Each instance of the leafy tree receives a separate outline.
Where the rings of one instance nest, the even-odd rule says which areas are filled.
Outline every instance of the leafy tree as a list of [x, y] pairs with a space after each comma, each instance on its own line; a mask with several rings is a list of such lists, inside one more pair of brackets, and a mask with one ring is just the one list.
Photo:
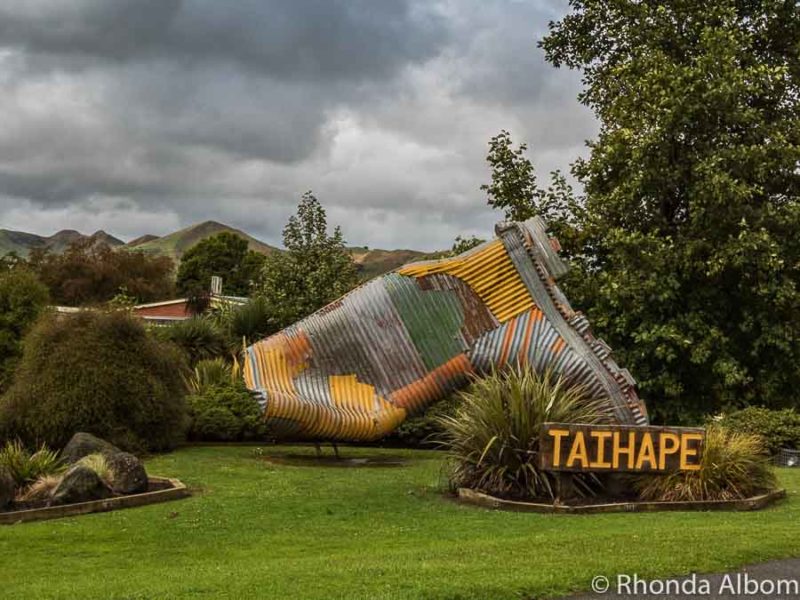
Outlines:
[[230, 232], [223, 232], [200, 241], [186, 252], [181, 259], [177, 275], [177, 288], [182, 295], [198, 296], [208, 291], [211, 279], [215, 275], [223, 278], [223, 293], [230, 295], [245, 296], [249, 295], [252, 282], [257, 276], [264, 262], [264, 255], [248, 249], [248, 242], [240, 236]]
[[571, 214], [577, 208], [572, 190], [563, 175], [557, 171], [551, 172], [551, 182], [548, 188], [539, 187], [533, 164], [526, 155], [527, 144], [522, 143], [515, 148], [509, 132], [503, 129], [499, 134], [491, 138], [486, 159], [492, 170], [490, 184], [482, 185], [480, 189], [487, 193], [489, 206], [505, 211], [505, 218], [510, 221], [524, 221], [534, 216], [540, 216], [549, 223], [559, 223], [568, 221]]
[[308, 191], [302, 198], [298, 206], [297, 214], [290, 218], [283, 232], [283, 241], [287, 252], [268, 256], [263, 267], [258, 291], [267, 304], [275, 328], [279, 329], [289, 325], [319, 309], [353, 288], [358, 282], [357, 271], [346, 248], [341, 230], [337, 225], [332, 235], [328, 235], [326, 213], [315, 196]]
[[459, 235], [455, 239], [449, 254], [452, 256], [456, 256], [474, 248], [485, 242], [485, 240], [473, 236], [466, 238]]
[[48, 303], [49, 299], [47, 288], [29, 271], [20, 267], [4, 272], [0, 272], [0, 392], [4, 390], [10, 382], [13, 370], [21, 354], [21, 341]]
[[28, 264], [50, 291], [50, 295], [54, 303], [71, 306], [94, 305], [108, 302], [122, 292], [140, 302], [161, 300], [174, 296], [173, 261], [166, 257], [154, 257], [141, 252], [112, 248], [104, 244], [99, 245], [89, 239], [76, 241], [61, 255], [35, 250], [29, 258]]
[[656, 420], [691, 421], [729, 405], [757, 403], [773, 407], [797, 404], [800, 381], [800, 203], [800, 5], [782, 0], [694, 2], [608, 2], [604, 0], [571, 0], [572, 13], [550, 27], [550, 33], [541, 43], [550, 62], [583, 71], [584, 88], [578, 98], [595, 112], [601, 124], [598, 138], [589, 144], [590, 155], [572, 167], [585, 190], [585, 212], [581, 214], [580, 268], [570, 281], [569, 292], [578, 305], [586, 307], [595, 327], [621, 353], [621, 360], [636, 376]]

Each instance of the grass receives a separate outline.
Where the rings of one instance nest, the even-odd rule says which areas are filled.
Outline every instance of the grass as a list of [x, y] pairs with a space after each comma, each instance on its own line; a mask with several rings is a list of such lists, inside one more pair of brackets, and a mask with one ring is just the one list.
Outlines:
[[[764, 560], [800, 555], [800, 470], [780, 470], [779, 477], [790, 497], [773, 508], [753, 513], [670, 513], [579, 516], [505, 513], [458, 505], [440, 495], [441, 454], [430, 452], [344, 448], [345, 456], [401, 455], [413, 459], [409, 466], [390, 468], [338, 468], [278, 466], [255, 458], [251, 446], [192, 447], [148, 461], [150, 473], [180, 477], [196, 494], [185, 500], [129, 510], [0, 528], [0, 577], [4, 599], [63, 598], [104, 599], [227, 598], [412, 598], [491, 599], [549, 597], [587, 589], [593, 575], [627, 573], [650, 577], [717, 571]], [[307, 448], [267, 448], [267, 452], [314, 452]]]

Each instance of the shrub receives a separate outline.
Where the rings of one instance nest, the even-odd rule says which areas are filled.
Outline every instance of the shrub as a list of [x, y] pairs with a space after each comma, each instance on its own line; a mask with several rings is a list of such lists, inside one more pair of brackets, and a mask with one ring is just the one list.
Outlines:
[[[467, 487], [481, 490], [497, 496], [536, 498], [556, 498], [555, 475], [538, 470], [537, 462], [541, 425], [546, 422], [596, 423], [602, 420], [601, 404], [589, 397], [583, 388], [571, 386], [561, 378], [556, 379], [549, 373], [540, 375], [528, 369], [518, 368], [475, 381], [466, 392], [461, 393], [461, 403], [453, 415], [439, 415], [438, 420], [444, 432], [439, 442], [448, 449], [451, 466], [451, 484], [457, 487]], [[576, 494], [591, 494], [593, 490], [589, 479], [582, 476], [563, 475], [563, 480], [574, 482]]]
[[707, 428], [700, 470], [694, 471], [681, 471], [669, 474], [643, 475], [634, 479], [634, 486], [643, 500], [676, 501], [733, 500], [747, 498], [773, 490], [777, 487], [777, 480], [766, 456], [761, 438], [755, 435], [731, 431], [718, 425]]
[[437, 446], [437, 441], [444, 432], [440, 417], [454, 414], [460, 403], [460, 398], [458, 394], [452, 394], [447, 397], [429, 406], [425, 412], [418, 416], [409, 418], [393, 431], [384, 441], [390, 444], [396, 444], [413, 448], [429, 448]]
[[202, 391], [209, 387], [228, 384], [234, 381], [233, 369], [230, 364], [220, 357], [213, 359], [203, 359], [196, 364], [187, 382], [189, 390], [193, 393], [197, 393]]
[[719, 420], [718, 424], [732, 431], [757, 435], [762, 438], [765, 448], [772, 455], [776, 455], [781, 448], [800, 449], [800, 414], [793, 409], [773, 410], [760, 407], [749, 407], [725, 415]]
[[29, 264], [49, 290], [54, 302], [70, 306], [95, 305], [107, 302], [119, 294], [121, 290], [139, 302], [148, 302], [174, 297], [173, 261], [168, 257], [151, 255], [135, 250], [117, 250], [88, 238], [73, 243], [61, 254], [35, 249], [29, 257]]
[[148, 336], [140, 320], [124, 312], [110, 313], [87, 311], [67, 316], [46, 315], [38, 322], [25, 341], [24, 352], [14, 383], [0, 403], [0, 418], [6, 429], [26, 442], [41, 440], [54, 447], [62, 447], [77, 430], [90, 432], [121, 448], [135, 452], [145, 450], [158, 451], [172, 448], [183, 438], [187, 417], [184, 382], [186, 367], [182, 354], [171, 345], [160, 342]]
[[162, 340], [172, 342], [185, 352], [191, 366], [195, 365], [201, 360], [225, 357], [229, 355], [226, 338], [219, 328], [211, 319], [203, 317], [194, 317], [165, 327], [157, 327], [152, 329], [154, 336]]
[[5, 446], [0, 451], [0, 468], [4, 467], [14, 480], [17, 486], [21, 487], [30, 484], [42, 476], [55, 474], [64, 469], [57, 452], [52, 450], [43, 444], [37, 451], [31, 452], [18, 440], [6, 442]]
[[241, 382], [228, 382], [206, 386], [188, 397], [191, 413], [191, 424], [189, 435], [191, 439], [199, 441], [238, 441], [262, 437], [265, 432], [262, 410], [252, 394]]
[[0, 273], [0, 392], [10, 384], [11, 376], [21, 353], [21, 341], [48, 303], [48, 290], [31, 272], [16, 267], [11, 270]]

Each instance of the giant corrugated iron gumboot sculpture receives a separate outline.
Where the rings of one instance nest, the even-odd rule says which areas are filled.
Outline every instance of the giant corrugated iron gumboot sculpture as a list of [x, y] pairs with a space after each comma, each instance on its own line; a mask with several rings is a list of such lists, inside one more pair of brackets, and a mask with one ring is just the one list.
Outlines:
[[548, 369], [587, 386], [595, 396], [607, 399], [607, 411], [612, 421], [625, 424], [647, 424], [646, 408], [635, 392], [633, 378], [610, 358], [610, 348], [591, 335], [586, 317], [573, 311], [554, 280], [566, 271], [539, 218], [522, 223], [507, 223], [496, 226], [497, 238], [453, 258], [412, 263], [366, 283], [296, 324], [247, 348], [244, 372], [248, 387], [257, 392], [270, 428], [277, 436], [317, 440], [368, 441], [384, 437], [408, 417], [468, 382], [469, 376], [520, 362], [538, 371]]

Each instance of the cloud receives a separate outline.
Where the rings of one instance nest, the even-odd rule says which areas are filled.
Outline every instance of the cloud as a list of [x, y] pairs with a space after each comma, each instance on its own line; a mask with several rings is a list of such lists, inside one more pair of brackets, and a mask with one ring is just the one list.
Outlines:
[[103, 228], [125, 238], [147, 233], [161, 234], [196, 221], [214, 219], [235, 225], [271, 243], [279, 243], [282, 228], [302, 192], [312, 188], [328, 210], [330, 223], [341, 224], [349, 243], [379, 247], [439, 248], [449, 246], [455, 234], [488, 234], [499, 215], [489, 212], [478, 186], [489, 177], [484, 161], [488, 138], [506, 127], [518, 141], [527, 140], [539, 171], [568, 167], [596, 127], [590, 113], [576, 103], [577, 76], [546, 66], [534, 43], [564, 7], [560, 3], [501, 0], [450, 1], [299, 0], [290, 2], [191, 0], [19, 0], [0, 4], [0, 109], [5, 119], [0, 131], [0, 226], [48, 234], [50, 227]]

